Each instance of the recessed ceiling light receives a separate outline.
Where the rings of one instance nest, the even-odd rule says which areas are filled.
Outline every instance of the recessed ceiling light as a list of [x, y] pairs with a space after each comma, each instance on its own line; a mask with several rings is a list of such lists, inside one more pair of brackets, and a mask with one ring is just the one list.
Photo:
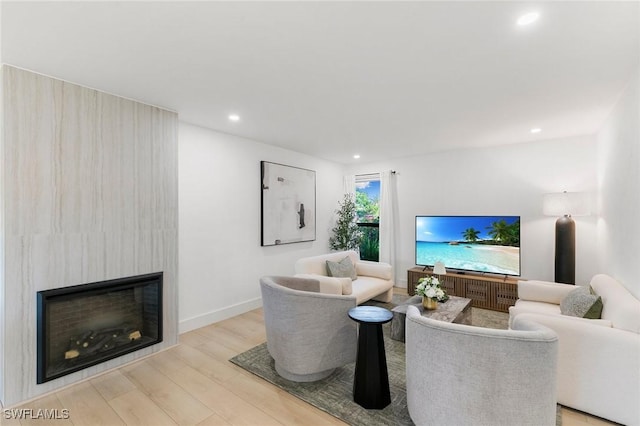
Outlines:
[[240, 116], [236, 114], [230, 114], [228, 117], [229, 120], [234, 122], [238, 122], [240, 120]]
[[536, 21], [539, 17], [539, 13], [537, 12], [530, 12], [519, 17], [516, 23], [520, 26], [525, 26], [530, 24]]
[[532, 128], [530, 131], [532, 134], [539, 133], [543, 130], [540, 128]]
[[360, 155], [358, 154], [356, 154], [354, 155], [353, 156], [354, 159], [359, 159], [360, 157]]

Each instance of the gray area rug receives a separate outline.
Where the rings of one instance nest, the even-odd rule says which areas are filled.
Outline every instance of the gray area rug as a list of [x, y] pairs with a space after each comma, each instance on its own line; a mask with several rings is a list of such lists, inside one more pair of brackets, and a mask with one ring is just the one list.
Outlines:
[[[309, 383], [297, 383], [286, 380], [279, 376], [275, 370], [273, 361], [264, 343], [232, 358], [231, 362], [279, 387], [287, 392], [349, 424], [366, 426], [373, 425], [413, 425], [406, 406], [405, 357], [404, 343], [390, 339], [390, 323], [383, 325], [391, 398], [391, 404], [382, 410], [366, 410], [353, 401], [352, 393], [355, 362], [339, 368], [330, 376], [320, 381]], [[481, 327], [507, 329], [508, 314], [476, 308], [472, 308], [472, 325]], [[372, 302], [367, 304], [390, 308], [405, 301], [407, 296], [395, 295], [391, 304]], [[561, 425], [560, 413], [558, 410], [557, 425]]]
[[231, 359], [231, 362], [268, 381], [304, 401], [334, 416], [351, 425], [360, 425], [364, 426], [377, 425], [413, 425], [406, 406], [405, 363], [404, 343], [388, 338], [390, 328], [389, 323], [382, 326], [385, 336], [385, 346], [391, 398], [391, 404], [381, 410], [367, 410], [354, 402], [352, 394], [355, 362], [339, 368], [331, 375], [320, 381], [308, 383], [297, 383], [286, 380], [279, 376], [275, 370], [274, 362], [269, 354], [265, 342]]

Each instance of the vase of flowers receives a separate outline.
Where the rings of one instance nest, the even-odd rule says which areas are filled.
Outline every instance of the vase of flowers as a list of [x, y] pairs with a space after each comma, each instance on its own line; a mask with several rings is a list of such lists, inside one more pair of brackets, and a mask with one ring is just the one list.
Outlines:
[[422, 305], [424, 309], [431, 310], [436, 310], [438, 306], [438, 301], [435, 300], [425, 296], [423, 296], [422, 299]]
[[437, 303], [446, 301], [449, 298], [445, 290], [442, 289], [438, 278], [432, 276], [420, 278], [416, 289], [416, 295], [422, 296], [422, 304], [425, 309], [437, 309]]

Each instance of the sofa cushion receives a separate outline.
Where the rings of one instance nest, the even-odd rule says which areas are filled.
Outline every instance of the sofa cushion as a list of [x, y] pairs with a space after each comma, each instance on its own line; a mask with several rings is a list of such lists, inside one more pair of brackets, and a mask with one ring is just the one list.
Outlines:
[[560, 302], [560, 310], [563, 315], [575, 316], [578, 317], [592, 319], [600, 319], [603, 306], [601, 297], [592, 293], [590, 286], [579, 286], [572, 291]]
[[357, 279], [356, 269], [349, 256], [347, 256], [338, 262], [326, 260], [327, 274], [332, 277], [349, 277], [353, 280]]

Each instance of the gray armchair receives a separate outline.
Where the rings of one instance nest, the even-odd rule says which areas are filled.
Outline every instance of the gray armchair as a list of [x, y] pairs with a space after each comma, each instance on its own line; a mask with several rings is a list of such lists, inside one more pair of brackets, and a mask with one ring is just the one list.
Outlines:
[[415, 307], [409, 306], [406, 318], [406, 370], [407, 402], [409, 414], [417, 426], [426, 425], [528, 425], [536, 426], [555, 425], [557, 393], [556, 384], [558, 341], [557, 335], [551, 330], [536, 323], [516, 318], [511, 330], [498, 330], [444, 322], [422, 317]]
[[319, 293], [320, 285], [319, 280], [293, 277], [264, 277], [260, 279], [268, 350], [275, 362], [275, 368], [279, 375], [288, 380], [299, 382], [307, 382], [319, 380], [330, 375], [335, 368], [355, 361], [356, 354], [357, 332], [356, 323], [349, 318], [348, 310], [356, 305], [356, 298], [352, 296]]

